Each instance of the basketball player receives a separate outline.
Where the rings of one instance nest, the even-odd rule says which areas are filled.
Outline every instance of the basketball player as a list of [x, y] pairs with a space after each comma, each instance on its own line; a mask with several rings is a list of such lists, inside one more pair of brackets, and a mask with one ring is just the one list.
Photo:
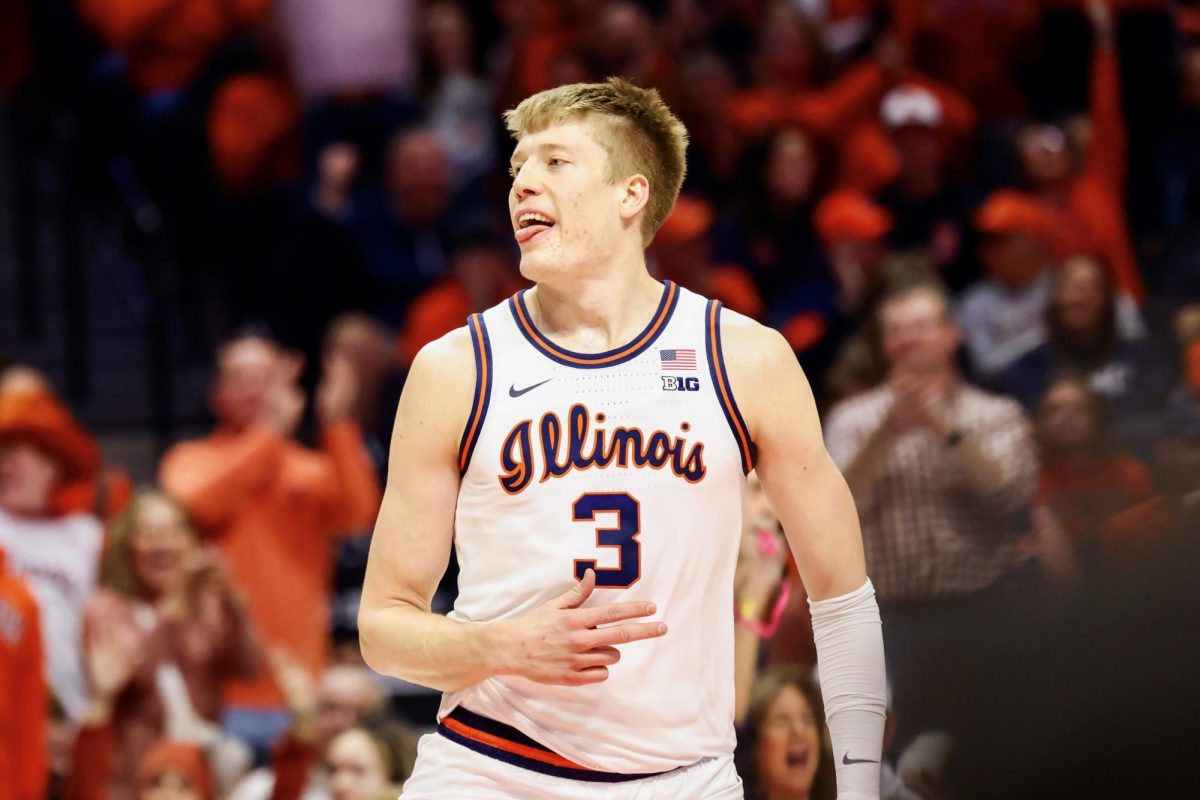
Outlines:
[[[745, 474], [754, 466], [784, 526], [812, 600], [815, 635], [841, 798], [877, 798], [885, 699], [881, 632], [852, 497], [824, 448], [812, 395], [794, 355], [779, 334], [648, 272], [643, 252], [674, 204], [685, 170], [686, 131], [655, 93], [613, 78], [604, 83], [565, 86], [533, 96], [505, 115], [516, 141], [509, 206], [524, 275], [536, 284], [420, 351], [399, 404], [392, 445], [390, 475], [370, 554], [360, 614], [363, 655], [375, 670], [445, 691], [438, 732], [425, 737], [403, 798], [740, 798], [743, 790], [733, 766], [733, 578], [738, 546]], [[448, 617], [430, 613], [430, 601], [454, 544], [460, 567], [458, 602]]]

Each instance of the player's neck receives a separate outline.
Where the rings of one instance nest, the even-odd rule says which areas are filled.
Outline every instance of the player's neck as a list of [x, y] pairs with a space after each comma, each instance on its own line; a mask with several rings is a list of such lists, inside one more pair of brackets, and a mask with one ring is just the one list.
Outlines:
[[579, 352], [603, 352], [623, 345], [643, 330], [649, 323], [662, 299], [664, 287], [643, 268], [610, 275], [540, 283], [526, 294], [526, 301], [535, 324], [541, 332], [559, 344]]

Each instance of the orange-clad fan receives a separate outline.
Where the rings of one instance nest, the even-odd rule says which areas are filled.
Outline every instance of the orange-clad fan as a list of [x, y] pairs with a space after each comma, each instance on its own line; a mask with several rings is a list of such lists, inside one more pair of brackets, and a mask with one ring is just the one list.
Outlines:
[[1065, 132], [1052, 125], [1030, 125], [1019, 136], [1018, 149], [1023, 171], [1033, 187], [1031, 195], [1047, 206], [1067, 213], [1052, 239], [1056, 256], [1061, 258], [1072, 253], [1086, 252], [1101, 256], [1111, 267], [1116, 285], [1140, 303], [1145, 297], [1145, 288], [1135, 256], [1126, 220], [1124, 198], [1127, 172], [1126, 133], [1120, 102], [1120, 91], [1113, 10], [1106, 1], [1094, 0], [1086, 4], [1095, 34], [1091, 76], [1090, 125], [1091, 132], [1082, 168], [1076, 173], [1071, 166], [1070, 143]]
[[109, 47], [122, 53], [127, 58], [129, 75], [135, 87], [144, 92], [179, 89], [189, 83], [206, 60], [229, 35], [258, 21], [270, 6], [270, 0], [78, 0], [79, 13]]
[[460, 244], [455, 250], [451, 264], [451, 274], [420, 294], [409, 308], [401, 328], [396, 347], [398, 363], [407, 368], [424, 345], [463, 325], [469, 315], [495, 305], [527, 285], [520, 277], [507, 251], [496, 241], [483, 237]]
[[890, 73], [899, 68], [901, 58], [892, 41], [885, 42], [874, 60], [866, 60], [850, 67], [831, 83], [818, 87], [812, 81], [823, 53], [819, 31], [799, 10], [780, 3], [767, 12], [761, 31], [759, 75], [755, 86], [735, 94], [730, 103], [729, 120], [741, 134], [753, 136], [790, 127], [798, 127], [817, 137], [836, 135], [858, 121], [871, 116], [890, 79]]
[[84, 604], [94, 588], [104, 530], [97, 516], [75, 509], [64, 511], [58, 507], [63, 489], [79, 482], [87, 483], [95, 473], [100, 458], [95, 443], [61, 403], [50, 393], [31, 387], [23, 388], [9, 369], [0, 383], [0, 547], [6, 550], [10, 571], [24, 578], [37, 599], [41, 623], [47, 684], [68, 718], [78, 719], [85, 703], [85, 682], [79, 654], [79, 639]]
[[713, 263], [707, 235], [715, 221], [715, 211], [707, 201], [683, 193], [677, 200], [673, 210], [658, 231], [651, 246], [651, 251], [661, 277], [669, 279], [697, 292], [720, 300], [731, 309], [752, 318], [761, 318], [765, 311], [765, 304], [751, 276], [742, 266], [730, 263]]
[[45, 739], [47, 696], [42, 669], [42, 651], [38, 606], [33, 596], [22, 580], [7, 571], [5, 551], [0, 548], [0, 721], [0, 800], [40, 800], [46, 796], [47, 766]]
[[268, 187], [274, 183], [293, 177], [298, 167], [297, 145], [294, 136], [298, 115], [294, 99], [288, 88], [269, 75], [257, 74], [243, 74], [231, 78], [219, 87], [213, 99], [208, 118], [208, 132], [214, 169], [217, 176], [226, 189], [238, 195]]
[[[328, 645], [328, 589], [331, 577], [334, 538], [371, 528], [378, 510], [381, 492], [358, 426], [350, 418], [357, 389], [352, 367], [342, 357], [328, 360], [315, 399], [321, 449], [306, 449], [293, 439], [306, 401], [297, 381], [303, 364], [265, 337], [244, 334], [220, 349], [211, 400], [219, 424], [212, 435], [178, 444], [165, 455], [160, 468], [161, 483], [190, 511], [202, 533], [221, 546], [235, 583], [246, 596], [252, 620], [269, 646], [283, 646], [316, 676], [326, 664]], [[252, 726], [269, 721], [259, 733], [236, 729], [227, 713], [226, 722], [263, 752], [286, 724], [281, 694], [269, 676], [230, 684], [224, 700]]]

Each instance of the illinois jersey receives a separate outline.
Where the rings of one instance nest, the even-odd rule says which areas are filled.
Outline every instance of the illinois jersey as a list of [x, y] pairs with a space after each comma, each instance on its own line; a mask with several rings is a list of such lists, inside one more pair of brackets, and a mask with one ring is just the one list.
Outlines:
[[738, 549], [745, 475], [752, 466], [752, 444], [730, 390], [721, 355], [719, 304], [665, 281], [662, 299], [649, 325], [627, 345], [601, 354], [580, 354], [556, 346], [535, 327], [522, 293], [468, 321], [477, 364], [476, 396], [460, 449], [461, 485], [456, 508], [455, 546], [460, 568], [458, 597], [451, 618], [470, 623], [516, 617], [561, 594], [590, 567], [595, 570], [597, 587], [586, 606], [633, 600], [653, 600], [669, 632], [663, 637], [624, 645], [605, 682], [579, 687], [544, 685], [513, 676], [497, 676], [442, 698], [443, 731], [460, 740], [487, 737], [470, 719], [496, 720], [579, 767], [613, 773], [653, 773], [732, 753], [734, 748], [732, 583]]

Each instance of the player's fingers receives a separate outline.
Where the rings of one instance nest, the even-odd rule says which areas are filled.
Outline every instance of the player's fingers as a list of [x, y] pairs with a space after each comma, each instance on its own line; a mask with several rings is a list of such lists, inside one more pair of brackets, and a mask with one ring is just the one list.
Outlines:
[[605, 646], [621, 645], [636, 641], [661, 637], [667, 633], [667, 626], [659, 621], [649, 623], [627, 623], [590, 631], [581, 639], [587, 644], [589, 649]]
[[591, 594], [595, 587], [595, 570], [589, 569], [585, 571], [584, 576], [569, 589], [553, 601], [555, 607], [565, 609], [576, 608], [584, 603]]
[[600, 666], [574, 671], [568, 674], [566, 681], [567, 685], [585, 685], [599, 683], [607, 679], [609, 674], [607, 667]]
[[651, 615], [656, 612], [656, 606], [653, 602], [641, 601], [626, 601], [580, 610], [577, 615], [577, 621], [585, 627], [593, 628], [598, 626]]
[[619, 651], [614, 647], [598, 647], [583, 653], [576, 654], [571, 661], [572, 667], [577, 670], [600, 666], [610, 666], [620, 661], [621, 656]]

